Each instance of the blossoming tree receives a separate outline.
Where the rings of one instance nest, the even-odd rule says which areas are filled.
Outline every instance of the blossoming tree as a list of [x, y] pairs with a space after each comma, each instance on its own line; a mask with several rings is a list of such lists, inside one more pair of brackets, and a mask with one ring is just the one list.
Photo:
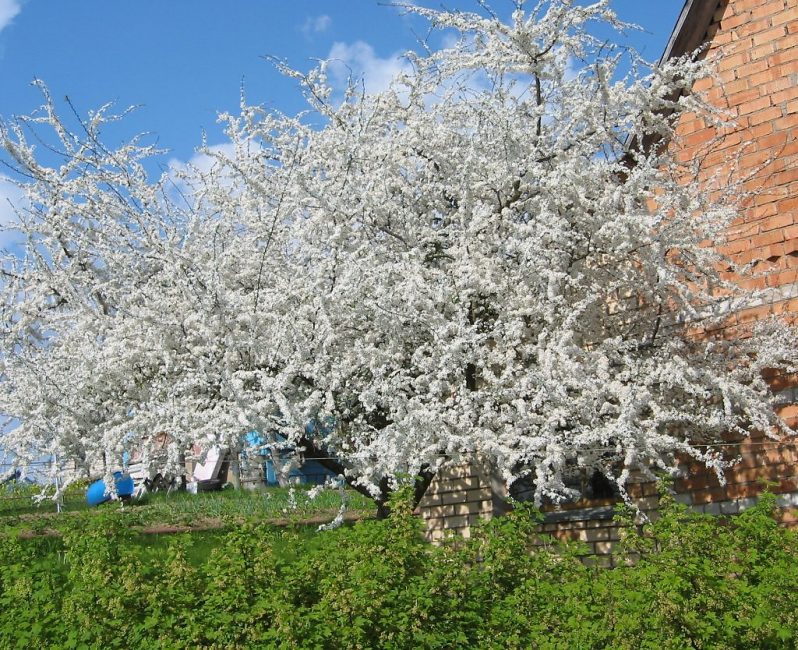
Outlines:
[[[526, 476], [537, 499], [574, 496], [565, 478], [574, 469], [601, 473], [622, 491], [631, 473], [670, 469], [677, 453], [722, 468], [712, 445], [727, 433], [784, 432], [762, 371], [793, 368], [795, 333], [779, 321], [760, 322], [740, 337], [711, 337], [696, 333], [720, 324], [743, 293], [720, 274], [733, 266], [716, 248], [735, 213], [735, 187], [697, 180], [690, 163], [679, 163], [661, 143], [674, 139], [674, 123], [684, 111], [705, 111], [700, 98], [686, 93], [707, 70], [702, 63], [681, 59], [648, 68], [630, 54], [631, 72], [621, 75], [622, 52], [591, 36], [591, 24], [602, 21], [620, 28], [606, 1], [582, 7], [569, 0], [550, 0], [527, 13], [520, 5], [507, 24], [486, 10], [478, 14], [407, 8], [460, 37], [446, 49], [408, 56], [408, 69], [385, 91], [367, 96], [354, 79], [341, 98], [327, 82], [324, 62], [307, 74], [292, 71], [306, 94], [310, 111], [293, 118], [244, 104], [239, 116], [223, 116], [234, 154], [207, 151], [216, 161], [209, 171], [149, 181], [141, 160], [154, 152], [135, 143], [110, 151], [99, 136], [108, 112], [93, 113], [71, 133], [48, 100], [40, 116], [2, 127], [2, 140], [28, 198], [18, 228], [26, 235], [25, 253], [5, 258], [1, 410], [19, 421], [1, 442], [23, 457], [46, 450], [88, 464], [102, 456], [118, 461], [124, 449], [139, 449], [148, 463], [153, 432], [168, 432], [172, 471], [188, 445], [202, 438], [233, 447], [253, 428], [284, 454], [317, 459], [382, 505], [400, 477], [415, 477], [417, 498], [442, 466], [476, 456], [490, 463], [509, 483]], [[38, 161], [29, 133], [43, 126], [53, 127], [59, 143], [60, 167]]]

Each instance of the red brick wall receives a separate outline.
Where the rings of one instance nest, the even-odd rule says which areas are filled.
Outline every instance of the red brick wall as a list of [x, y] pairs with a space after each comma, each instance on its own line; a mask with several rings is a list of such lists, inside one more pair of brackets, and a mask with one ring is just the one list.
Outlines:
[[[735, 174], [747, 190], [758, 193], [745, 204], [745, 210], [732, 229], [726, 251], [741, 263], [756, 261], [756, 277], [747, 279], [743, 284], [752, 288], [776, 287], [794, 284], [798, 279], [798, 119], [798, 3], [794, 0], [723, 0], [708, 30], [706, 57], [715, 62], [716, 78], [707, 78], [697, 83], [694, 90], [705, 93], [709, 102], [721, 109], [737, 123], [719, 132], [694, 115], [685, 115], [677, 125], [677, 133], [682, 139], [677, 156], [684, 161], [701, 160], [701, 175], [707, 179], [724, 165], [730, 153], [739, 159], [739, 169]], [[763, 305], [738, 315], [742, 321], [776, 310], [775, 305]], [[777, 307], [798, 314], [798, 300], [793, 299], [790, 304]]]
[[[744, 331], [746, 324], [773, 312], [798, 323], [798, 0], [722, 0], [707, 31], [705, 56], [714, 62], [715, 76], [699, 81], [693, 91], [704, 93], [708, 101], [734, 120], [734, 125], [717, 130], [695, 114], [683, 115], [677, 125], [677, 159], [686, 163], [700, 161], [699, 179], [709, 180], [719, 171], [732, 174], [752, 196], [743, 205], [741, 216], [733, 223], [724, 250], [742, 264], [755, 262], [753, 276], [738, 280], [745, 288], [769, 290], [768, 299], [730, 316], [728, 335]], [[728, 457], [739, 457], [741, 462], [725, 473], [725, 486], [702, 465], [686, 462], [683, 466], [683, 477], [675, 482], [678, 499], [696, 510], [714, 514], [734, 514], [752, 505], [765, 480], [772, 484], [771, 490], [782, 495], [784, 524], [796, 524], [793, 506], [798, 506], [798, 445], [791, 440], [776, 441], [756, 434], [748, 439], [728, 444]], [[542, 532], [587, 543], [590, 551], [609, 565], [613, 543], [620, 533], [608, 515], [608, 503], [594, 501], [573, 504], [559, 513], [549, 512]], [[466, 529], [475, 515], [487, 508], [487, 497], [480, 493], [480, 507], [474, 506], [445, 524], [449, 515], [455, 516], [453, 505], [422, 503], [432, 538], [439, 536], [442, 529]], [[773, 386], [786, 397], [782, 414], [790, 424], [798, 425], [798, 382], [788, 377], [773, 377]], [[652, 484], [631, 485], [630, 496], [638, 500], [643, 510], [656, 517], [656, 490]], [[737, 162], [729, 166], [730, 155]], [[433, 486], [434, 499], [439, 489]]]
[[[724, 250], [740, 263], [753, 263], [753, 275], [744, 279], [736, 278], [745, 288], [769, 290], [765, 301], [730, 316], [729, 335], [767, 314], [777, 314], [798, 322], [798, 2], [794, 0], [722, 0], [707, 31], [705, 56], [713, 63], [715, 75], [697, 83], [694, 90], [705, 94], [706, 99], [734, 121], [733, 126], [715, 129], [694, 115], [685, 115], [676, 126], [680, 141], [676, 155], [684, 162], [701, 161], [699, 179], [708, 179], [721, 169], [753, 194], [744, 200], [742, 214], [732, 226]], [[728, 446], [728, 454], [742, 458], [739, 464], [725, 473], [726, 485], [722, 486], [716, 477], [697, 464], [685, 463], [684, 478], [675, 484], [684, 501], [706, 509], [710, 503], [726, 503], [730, 512], [740, 500], [750, 499], [762, 491], [762, 479], [772, 483], [773, 492], [798, 493], [798, 448], [793, 441], [775, 441], [760, 435]], [[787, 377], [773, 377], [774, 389], [784, 392], [786, 402], [796, 402], [795, 379]], [[781, 414], [792, 425], [798, 424], [798, 406], [785, 405]], [[736, 165], [728, 165], [730, 155]]]

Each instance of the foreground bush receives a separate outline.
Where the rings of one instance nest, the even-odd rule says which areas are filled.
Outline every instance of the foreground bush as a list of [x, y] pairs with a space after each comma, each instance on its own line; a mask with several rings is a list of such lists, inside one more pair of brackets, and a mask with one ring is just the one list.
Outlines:
[[59, 539], [21, 540], [9, 535], [0, 538], [0, 647], [7, 648], [270, 648], [794, 648], [798, 626], [798, 547], [795, 534], [779, 527], [773, 517], [775, 498], [766, 494], [759, 505], [727, 523], [689, 513], [665, 495], [661, 518], [640, 535], [631, 532], [618, 559], [640, 558], [635, 564], [610, 570], [585, 567], [575, 546], [535, 544], [536, 514], [524, 508], [484, 526], [473, 539], [433, 548], [424, 542], [419, 524], [404, 501], [395, 502], [392, 517], [310, 536], [297, 529], [277, 529], [258, 523], [232, 528], [203, 563], [191, 558], [191, 536], [173, 537], [167, 552], [152, 557], [135, 550], [128, 523], [116, 514], [88, 519]]

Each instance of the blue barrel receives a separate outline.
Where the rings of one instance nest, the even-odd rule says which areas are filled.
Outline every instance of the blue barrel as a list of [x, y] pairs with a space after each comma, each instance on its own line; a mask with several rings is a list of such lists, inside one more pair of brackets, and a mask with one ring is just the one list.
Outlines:
[[[91, 506], [95, 506], [110, 500], [110, 495], [103, 480], [98, 480], [91, 484], [87, 490], [86, 497], [87, 503]], [[117, 495], [121, 497], [127, 497], [132, 496], [134, 489], [134, 483], [130, 476], [117, 471], [114, 475], [115, 484]]]

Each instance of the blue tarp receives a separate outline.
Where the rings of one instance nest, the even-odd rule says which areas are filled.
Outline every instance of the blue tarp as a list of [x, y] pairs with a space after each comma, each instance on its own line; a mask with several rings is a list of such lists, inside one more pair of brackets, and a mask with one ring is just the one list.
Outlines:
[[[289, 481], [293, 483], [317, 485], [323, 484], [329, 478], [337, 476], [315, 460], [306, 460], [301, 467], [293, 470], [288, 475]], [[310, 435], [319, 435], [323, 436], [330, 432], [334, 426], [334, 421], [329, 418], [323, 422], [313, 419], [305, 426], [305, 434]], [[263, 465], [264, 478], [267, 485], [277, 485], [278, 482], [273, 460], [269, 458], [265, 458]], [[264, 440], [260, 433], [255, 431], [251, 431], [245, 435], [245, 440], [250, 447], [258, 447], [264, 444]], [[292, 453], [292, 449], [277, 453], [279, 457], [288, 459]], [[268, 451], [264, 450], [258, 453], [263, 456], [270, 455]], [[278, 440], [283, 437], [277, 435]]]

